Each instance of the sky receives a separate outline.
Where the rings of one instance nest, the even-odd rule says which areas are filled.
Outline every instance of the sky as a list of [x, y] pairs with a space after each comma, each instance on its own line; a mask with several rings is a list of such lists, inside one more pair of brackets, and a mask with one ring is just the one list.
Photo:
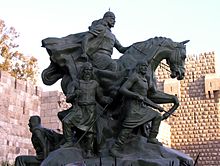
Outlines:
[[[220, 56], [220, 1], [218, 0], [0, 0], [0, 19], [4, 20], [8, 27], [13, 27], [21, 34], [17, 42], [19, 45], [19, 51], [27, 55], [35, 56], [38, 60], [40, 73], [50, 64], [49, 56], [44, 48], [41, 47], [41, 40], [48, 37], [63, 37], [72, 34], [87, 31], [92, 21], [97, 19], [102, 18], [103, 14], [110, 9], [116, 16], [116, 24], [112, 31], [123, 46], [128, 46], [136, 42], [146, 40], [156, 36], [160, 36], [170, 38], [174, 41], [179, 42], [186, 40], [191, 40], [187, 45], [187, 55], [198, 55], [202, 53], [215, 51], [216, 56]], [[38, 84], [45, 90], [55, 90], [60, 87], [59, 82], [51, 87], [43, 85], [39, 75]], [[121, 55], [115, 49], [112, 58], [117, 58]]]

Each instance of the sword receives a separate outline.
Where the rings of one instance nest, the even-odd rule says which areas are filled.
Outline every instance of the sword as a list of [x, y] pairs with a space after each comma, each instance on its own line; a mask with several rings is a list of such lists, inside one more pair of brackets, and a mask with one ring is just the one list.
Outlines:
[[[161, 111], [166, 113], [170, 116], [171, 115], [177, 117], [177, 115], [173, 114], [170, 113], [170, 112], [163, 110]], [[145, 103], [143, 104], [150, 105], [145, 101], [143, 100], [142, 103]]]

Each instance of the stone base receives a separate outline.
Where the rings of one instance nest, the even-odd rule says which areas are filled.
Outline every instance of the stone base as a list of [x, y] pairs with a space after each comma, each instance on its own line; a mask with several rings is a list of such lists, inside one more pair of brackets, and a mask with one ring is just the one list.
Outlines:
[[[103, 151], [102, 157], [92, 158], [88, 159], [84, 159], [82, 154], [83, 154], [82, 150], [74, 147], [71, 148], [59, 149], [51, 153], [43, 162], [40, 166], [59, 166], [63, 165], [70, 166], [102, 166], [111, 166], [115, 165], [120, 166], [174, 166], [193, 166], [193, 159], [181, 152], [170, 148], [149, 143], [147, 143], [147, 139], [143, 137], [137, 136], [133, 136], [124, 146], [121, 153], [124, 157], [120, 158], [109, 156], [107, 149]], [[113, 143], [109, 143], [109, 146]]]

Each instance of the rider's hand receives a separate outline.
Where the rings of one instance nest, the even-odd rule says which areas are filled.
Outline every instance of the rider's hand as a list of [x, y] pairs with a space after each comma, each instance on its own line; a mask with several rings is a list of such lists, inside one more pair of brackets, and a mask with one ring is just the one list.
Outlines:
[[127, 47], [122, 47], [120, 52], [123, 53], [124, 53], [131, 47], [129, 46]]

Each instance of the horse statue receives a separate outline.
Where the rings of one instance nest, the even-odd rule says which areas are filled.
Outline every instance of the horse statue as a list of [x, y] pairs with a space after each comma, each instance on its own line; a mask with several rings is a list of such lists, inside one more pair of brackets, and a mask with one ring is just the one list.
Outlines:
[[[171, 75], [170, 73], [171, 78], [176, 78], [181, 81], [184, 78], [185, 68], [184, 69], [186, 54], [186, 49], [185, 44], [190, 41], [188, 40], [181, 42], [175, 42], [168, 38], [162, 37], [154, 37], [156, 38], [151, 38], [145, 41], [139, 42], [132, 44], [126, 52], [120, 58], [115, 60], [118, 66], [118, 71], [111, 71], [95, 69], [95, 73], [96, 77], [101, 86], [105, 89], [110, 96], [114, 98], [118, 94], [118, 90], [127, 77], [131, 74], [135, 67], [138, 61], [144, 61], [148, 62], [149, 66], [147, 75], [150, 80], [149, 95], [148, 97], [154, 102], [158, 104], [173, 103], [173, 106], [163, 115], [163, 119], [166, 119], [178, 108], [179, 104], [178, 98], [176, 96], [165, 93], [158, 90], [156, 84], [155, 69], [160, 65], [161, 61], [165, 59], [170, 69]], [[65, 95], [67, 92], [68, 86], [78, 86], [78, 74], [81, 66], [84, 62], [78, 57], [82, 52], [80, 42], [72, 41], [68, 39], [73, 37], [70, 35], [63, 38], [47, 38], [45, 42], [43, 39], [43, 45], [47, 50], [50, 56], [51, 63], [42, 73], [42, 79], [45, 85], [50, 85], [54, 84], [57, 80], [62, 79], [61, 84], [62, 89]]]

